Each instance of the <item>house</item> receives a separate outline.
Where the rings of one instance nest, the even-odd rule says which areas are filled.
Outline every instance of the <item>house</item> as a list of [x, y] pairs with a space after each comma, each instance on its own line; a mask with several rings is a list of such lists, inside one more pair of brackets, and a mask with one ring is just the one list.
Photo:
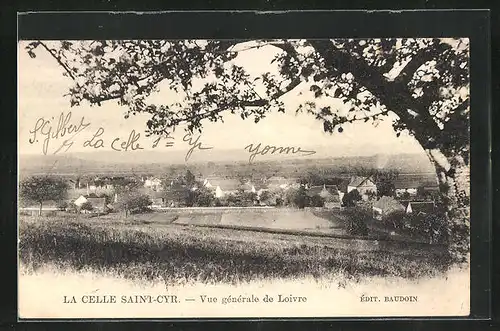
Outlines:
[[420, 182], [418, 180], [414, 180], [409, 178], [400, 177], [402, 178], [398, 178], [393, 181], [395, 192], [396, 197], [402, 197], [406, 195], [412, 196], [416, 196], [418, 191], [418, 187], [420, 186]]
[[322, 186], [312, 186], [307, 189], [307, 196], [312, 197], [318, 195], [324, 199], [325, 203], [324, 207], [329, 209], [334, 208], [341, 208], [341, 200], [338, 187], [335, 185], [324, 185]]
[[164, 193], [162, 192], [152, 192], [152, 194], [150, 194], [150, 198], [152, 202], [151, 207], [154, 208], [165, 207], [167, 204], [167, 200]]
[[306, 188], [307, 192], [306, 194], [310, 197], [312, 197], [316, 195], [320, 195], [320, 194], [323, 190], [323, 186], [311, 186]]
[[106, 211], [106, 199], [104, 198], [94, 198], [88, 197], [87, 200], [91, 205], [93, 209], [94, 212], [103, 213]]
[[347, 186], [347, 193], [351, 192], [351, 191], [356, 189], [360, 194], [363, 198], [365, 200], [367, 200], [369, 194], [376, 194], [377, 192], [377, 187], [376, 185], [370, 177], [352, 176]]
[[237, 192], [240, 188], [241, 184], [238, 180], [232, 179], [223, 179], [214, 178], [210, 179], [205, 179], [204, 183], [203, 185], [207, 188], [214, 190], [216, 198], [221, 198], [229, 194], [233, 194]]
[[245, 192], [257, 193], [257, 189], [256, 189], [254, 184], [251, 182], [249, 181], [240, 185], [239, 189], [243, 190]]
[[341, 208], [341, 203], [340, 192], [337, 186], [335, 185], [324, 185], [320, 195], [322, 197], [325, 199], [325, 208]]
[[81, 195], [80, 197], [76, 199], [73, 203], [78, 207], [81, 207], [84, 203], [89, 202], [92, 207], [92, 212], [96, 212], [101, 213], [105, 212], [107, 209], [106, 199], [104, 198], [95, 197], [89, 196], [85, 196]]
[[337, 186], [335, 185], [323, 185], [323, 188], [321, 192], [320, 191], [320, 196], [325, 200], [325, 204], [324, 207], [329, 209], [336, 208], [341, 208], [341, 203], [340, 192]]
[[152, 203], [151, 206], [152, 208], [156, 208], [165, 207], [166, 205], [166, 198], [162, 197], [158, 197], [160, 198], [151, 198]]
[[395, 212], [405, 212], [405, 206], [395, 199], [387, 196], [383, 196], [374, 202], [372, 208], [373, 214], [373, 218], [380, 220]]
[[73, 203], [77, 206], [80, 207], [86, 202], [87, 202], [87, 198], [84, 196], [82, 195], [76, 199]]
[[275, 190], [279, 189], [286, 190], [290, 188], [298, 188], [301, 184], [297, 183], [297, 179], [288, 179], [284, 177], [280, 176], [273, 176], [265, 180], [265, 184], [269, 190]]
[[434, 202], [422, 201], [406, 201], [408, 202], [404, 202], [405, 211], [407, 214], [420, 215], [426, 215], [434, 213], [436, 209], [436, 206]]
[[149, 177], [144, 180], [144, 184], [143, 184], [145, 188], [148, 188], [154, 191], [160, 191], [162, 188], [162, 182], [160, 178], [154, 177]]
[[81, 187], [81, 183], [79, 178], [75, 178], [77, 179], [69, 179], [68, 183], [70, 187], [71, 187], [76, 190], [76, 189], [80, 189]]

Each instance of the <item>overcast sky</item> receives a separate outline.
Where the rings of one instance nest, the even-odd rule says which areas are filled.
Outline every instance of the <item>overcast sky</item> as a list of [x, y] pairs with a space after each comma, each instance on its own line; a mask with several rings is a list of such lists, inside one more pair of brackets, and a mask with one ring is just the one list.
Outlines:
[[[259, 143], [280, 146], [292, 146], [318, 150], [318, 156], [339, 156], [370, 155], [378, 153], [418, 153], [423, 152], [418, 143], [410, 136], [403, 134], [398, 138], [391, 126], [391, 118], [388, 117], [376, 127], [369, 123], [346, 124], [342, 133], [327, 134], [323, 132], [321, 122], [306, 114], [294, 115], [296, 106], [303, 96], [298, 95], [301, 91], [300, 86], [283, 99], [289, 111], [285, 114], [279, 113], [270, 114], [258, 124], [254, 123], [252, 118], [244, 121], [237, 115], [226, 114], [225, 123], [205, 123], [201, 141], [205, 145], [220, 149], [242, 149], [250, 143]], [[100, 126], [104, 129], [103, 139], [106, 147], [98, 150], [111, 150], [111, 142], [116, 138], [126, 139], [133, 129], [143, 136], [148, 115], [136, 115], [124, 120], [123, 114], [127, 110], [111, 101], [98, 106], [90, 107], [86, 105], [70, 108], [68, 98], [63, 96], [71, 84], [70, 78], [62, 76], [63, 71], [54, 59], [40, 48], [35, 59], [31, 59], [24, 50], [26, 43], [20, 42], [19, 47], [19, 98], [18, 102], [19, 152], [23, 154], [42, 154], [42, 140], [33, 144], [29, 144], [30, 132], [40, 117], [49, 120], [54, 117], [54, 123], [61, 113], [72, 112], [72, 123], [77, 124], [83, 116], [90, 125], [86, 130], [80, 133], [68, 152], [91, 152], [97, 149], [82, 146]], [[266, 70], [265, 66], [275, 54], [272, 48], [262, 48], [241, 52], [237, 59], [250, 73]], [[157, 102], [179, 98], [176, 94], [166, 88], [161, 88], [159, 93], [152, 98]], [[141, 137], [142, 145], [146, 150], [150, 148], [154, 139]], [[180, 143], [185, 132], [179, 127], [174, 135]], [[187, 149], [186, 144], [177, 143], [170, 149]], [[343, 107], [339, 101], [330, 99], [331, 105], [335, 107]]]

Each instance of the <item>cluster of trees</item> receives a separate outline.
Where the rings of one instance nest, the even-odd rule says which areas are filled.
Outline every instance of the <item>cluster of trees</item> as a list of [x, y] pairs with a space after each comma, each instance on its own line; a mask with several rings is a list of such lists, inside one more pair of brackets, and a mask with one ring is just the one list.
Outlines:
[[[73, 203], [67, 201], [69, 185], [64, 179], [53, 176], [35, 176], [24, 179], [20, 182], [19, 189], [19, 195], [22, 201], [39, 203], [39, 215], [42, 215], [43, 203], [50, 200], [56, 201], [59, 210], [77, 213], [94, 210], [94, 207], [88, 200], [79, 206]], [[138, 192], [139, 185], [136, 181], [124, 179], [123, 185], [114, 187], [120, 195], [120, 199], [115, 206], [117, 210], [123, 210], [126, 215], [133, 213], [139, 213], [147, 211], [152, 203], [148, 195]], [[104, 198], [106, 205], [113, 202], [113, 197], [106, 194], [97, 195], [92, 193], [88, 197]]]
[[66, 199], [69, 186], [66, 181], [56, 177], [46, 176], [34, 176], [21, 181], [19, 187], [19, 194], [20, 198], [27, 202], [29, 201], [39, 203], [39, 215], [42, 215], [43, 202], [48, 200], [63, 201]]
[[126, 217], [131, 214], [137, 214], [146, 212], [150, 211], [150, 209], [152, 202], [149, 196], [136, 190], [129, 190], [131, 191], [124, 192], [121, 197], [120, 197], [116, 206], [118, 210], [124, 211]]
[[402, 211], [400, 212], [394, 212], [388, 215], [383, 221], [388, 228], [393, 229], [402, 233], [406, 233], [412, 236], [428, 240], [431, 243], [445, 243], [448, 239], [448, 234], [446, 224], [446, 219], [444, 216], [444, 210], [438, 209], [432, 213], [424, 214], [425, 213], [409, 214]]

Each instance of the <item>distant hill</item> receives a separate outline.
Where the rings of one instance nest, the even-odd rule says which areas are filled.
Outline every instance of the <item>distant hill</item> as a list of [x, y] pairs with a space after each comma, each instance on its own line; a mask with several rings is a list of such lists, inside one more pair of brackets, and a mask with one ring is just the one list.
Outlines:
[[[112, 152], [72, 153], [56, 155], [20, 155], [19, 160], [20, 175], [35, 174], [45, 174], [49, 173], [67, 175], [73, 174], [102, 173], [152, 173], [163, 172], [166, 167], [175, 165], [180, 166], [185, 166], [185, 151], [158, 152], [154, 151], [136, 151], [128, 153]], [[313, 155], [306, 157], [280, 156], [271, 156], [259, 158], [252, 165], [248, 165], [248, 153], [241, 150], [209, 150], [207, 151], [195, 151], [189, 161], [188, 165], [194, 167], [201, 167], [209, 165], [210, 168], [226, 169], [223, 164], [241, 163], [241, 167], [254, 168], [275, 166], [281, 170], [302, 168], [312, 166], [334, 168], [344, 172], [361, 167], [366, 168], [393, 169], [403, 173], [433, 173], [434, 169], [424, 153], [420, 154], [399, 154], [395, 155], [379, 154], [368, 156], [318, 158]], [[202, 160], [200, 154], [204, 154]]]

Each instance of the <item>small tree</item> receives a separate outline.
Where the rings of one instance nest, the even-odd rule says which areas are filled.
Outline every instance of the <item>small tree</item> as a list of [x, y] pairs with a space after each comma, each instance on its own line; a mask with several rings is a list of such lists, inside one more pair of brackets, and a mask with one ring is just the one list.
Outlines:
[[57, 202], [57, 206], [58, 210], [63, 211], [65, 211], [68, 207], [68, 202], [63, 200]]
[[293, 199], [293, 204], [297, 207], [301, 209], [302, 209], [309, 205], [309, 198], [307, 195], [307, 194], [306, 190], [304, 186], [300, 186], [298, 190], [297, 190]]
[[73, 213], [78, 214], [80, 211], [80, 209], [74, 202], [73, 200], [72, 202], [68, 204], [67, 210], [71, 213]]
[[343, 196], [342, 201], [343, 206], [348, 207], [352, 207], [356, 205], [356, 202], [361, 200], [362, 198], [358, 191], [358, 190], [355, 189], [347, 193]]
[[387, 180], [382, 180], [376, 184], [377, 188], [377, 194], [379, 197], [386, 196], [394, 196], [395, 194], [395, 186], [391, 181]]
[[318, 195], [315, 195], [310, 198], [310, 206], [313, 207], [324, 207], [325, 203], [325, 199], [322, 197]]
[[124, 211], [126, 218], [129, 214], [133, 214], [142, 213], [148, 211], [150, 206], [152, 202], [149, 197], [145, 194], [138, 192], [132, 191], [134, 192], [129, 192], [123, 196], [120, 200], [118, 204], [120, 209]]
[[82, 211], [89, 211], [89, 212], [93, 210], [93, 208], [92, 204], [88, 201], [85, 202], [80, 206], [79, 210]]
[[213, 206], [215, 203], [215, 197], [213, 193], [208, 189], [204, 187], [201, 187], [194, 191], [194, 204], [195, 206], [206, 207]]
[[195, 184], [196, 180], [196, 178], [194, 174], [188, 169], [186, 172], [185, 177], [185, 182], [187, 186], [191, 187]]
[[276, 199], [275, 198], [273, 202], [273, 197], [270, 191], [263, 191], [258, 198], [259, 198], [260, 203], [266, 205], [271, 205], [276, 203]]
[[39, 205], [39, 215], [42, 215], [43, 202], [49, 200], [61, 200], [65, 199], [67, 195], [68, 185], [65, 181], [59, 178], [44, 176], [34, 176], [36, 177], [31, 177], [25, 180], [20, 183], [20, 194], [21, 198], [38, 203]]

